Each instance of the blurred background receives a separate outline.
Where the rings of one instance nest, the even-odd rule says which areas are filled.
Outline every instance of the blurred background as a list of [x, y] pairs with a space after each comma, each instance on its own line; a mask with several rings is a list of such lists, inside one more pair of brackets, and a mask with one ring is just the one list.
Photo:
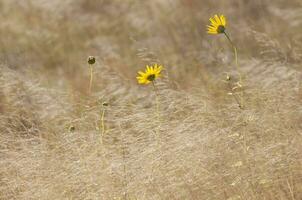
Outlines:
[[[301, 104], [302, 36], [302, 0], [240, 0], [151, 0], [147, 1], [133, 0], [0, 0], [0, 159], [0, 199], [230, 199], [302, 199], [302, 163], [301, 132], [302, 108]], [[243, 76], [243, 86], [240, 92], [244, 95], [245, 110], [238, 109], [225, 80], [227, 74], [231, 75], [235, 85], [238, 76], [231, 47], [223, 35], [208, 35], [205, 28], [213, 14], [224, 14], [227, 19], [227, 30], [238, 49], [240, 71]], [[160, 107], [162, 120], [159, 125], [154, 114], [155, 96], [151, 86], [139, 86], [136, 81], [137, 71], [144, 69], [145, 65], [157, 63], [164, 65], [164, 76], [158, 83]], [[90, 71], [87, 62], [88, 56], [96, 56], [92, 94], [88, 92]], [[105, 110], [106, 131], [104, 144], [100, 145], [100, 115]], [[110, 105], [105, 108], [100, 105], [107, 101]]]
[[1, 26], [1, 60], [12, 68], [18, 70], [29, 71], [38, 75], [47, 75], [41, 79], [46, 80], [51, 84], [57, 84], [61, 87], [72, 87], [78, 91], [86, 90], [82, 82], [87, 79], [86, 56], [91, 55], [96, 56], [100, 64], [109, 66], [113, 70], [118, 71], [124, 78], [135, 82], [135, 72], [151, 62], [159, 62], [167, 66], [171, 83], [177, 80], [180, 87], [187, 88], [205, 83], [211, 78], [219, 73], [233, 68], [233, 60], [229, 45], [223, 36], [210, 36], [205, 32], [209, 17], [217, 13], [224, 14], [227, 18], [227, 28], [239, 51], [239, 58], [241, 62], [252, 58], [256, 58], [262, 61], [277, 61], [283, 63], [290, 63], [292, 68], [301, 61], [301, 34], [297, 34], [301, 26], [301, 2], [293, 0], [289, 2], [279, 1], [220, 1], [205, 1], [183, 0], [172, 1], [166, 0], [159, 0], [142, 2], [138, 1], [75, 0], [59, 1], [28, 0], [20, 2], [21, 1], [1, 1], [1, 17], [3, 22]]

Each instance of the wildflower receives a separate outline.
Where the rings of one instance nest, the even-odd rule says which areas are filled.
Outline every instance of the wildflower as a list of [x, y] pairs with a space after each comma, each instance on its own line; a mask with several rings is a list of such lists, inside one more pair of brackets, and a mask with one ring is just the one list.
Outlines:
[[140, 71], [138, 72], [139, 76], [135, 78], [137, 78], [139, 84], [148, 84], [154, 81], [159, 77], [161, 76], [161, 72], [163, 67], [160, 65], [156, 64], [153, 66], [146, 66], [145, 72]]
[[96, 60], [95, 57], [91, 56], [89, 56], [87, 61], [89, 65], [93, 65], [94, 64]]
[[207, 26], [208, 30], [208, 33], [211, 34], [220, 34], [225, 33], [226, 25], [226, 19], [224, 15], [219, 15], [221, 16], [216, 15], [215, 16], [210, 18], [209, 21], [210, 19], [211, 24]]
[[[228, 33], [226, 31], [226, 19], [224, 15], [220, 15], [220, 16], [216, 14], [213, 18], [212, 16], [209, 20], [211, 22], [210, 25], [207, 25], [207, 32], [210, 34], [224, 34], [226, 38], [229, 42], [233, 49], [234, 53], [236, 67], [237, 67], [239, 75], [239, 82], [238, 87], [242, 87], [242, 78], [239, 67], [238, 60], [238, 56], [237, 49]], [[243, 108], [243, 100], [242, 95], [243, 97], [243, 93], [242, 92], [239, 96], [240, 99], [236, 99], [238, 98], [232, 93], [228, 93], [233, 96], [235, 96], [234, 97], [240, 108]], [[227, 76], [226, 80], [229, 82], [231, 80], [231, 76]], [[230, 88], [232, 91], [237, 88]]]
[[148, 85], [146, 84], [152, 83], [152, 84], [154, 91], [155, 96], [156, 108], [155, 114], [156, 114], [158, 120], [158, 124], [160, 124], [161, 120], [160, 119], [160, 108], [159, 95], [157, 87], [155, 81], [157, 78], [161, 77], [161, 72], [163, 68], [161, 65], [155, 64], [152, 66], [147, 65], [145, 69], [145, 72], [139, 71], [138, 72], [139, 76], [136, 77], [139, 84], [143, 84]]
[[93, 79], [93, 66], [91, 65], [95, 64], [96, 60], [94, 56], [89, 56], [87, 60], [87, 61], [89, 65], [90, 71], [90, 75], [89, 90], [89, 94], [91, 94], [92, 85]]

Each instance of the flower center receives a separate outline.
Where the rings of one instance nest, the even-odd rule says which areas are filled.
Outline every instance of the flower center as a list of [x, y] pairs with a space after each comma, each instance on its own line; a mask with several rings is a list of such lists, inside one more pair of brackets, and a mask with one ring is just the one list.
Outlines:
[[148, 76], [147, 79], [147, 80], [152, 81], [156, 80], [155, 79], [155, 74], [152, 74]]
[[217, 32], [220, 33], [224, 33], [225, 31], [225, 27], [223, 25], [219, 25], [217, 29]]

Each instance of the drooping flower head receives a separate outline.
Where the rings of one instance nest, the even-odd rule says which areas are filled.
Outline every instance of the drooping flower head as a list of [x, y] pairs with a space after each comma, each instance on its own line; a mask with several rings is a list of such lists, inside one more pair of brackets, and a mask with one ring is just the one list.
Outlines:
[[155, 64], [152, 66], [146, 66], [145, 72], [140, 71], [138, 72], [139, 76], [136, 77], [139, 84], [148, 84], [154, 81], [159, 77], [161, 76], [161, 72], [163, 67], [161, 65]]
[[225, 32], [226, 26], [226, 19], [224, 15], [219, 15], [221, 16], [215, 15], [209, 19], [211, 23], [209, 24], [211, 25], [207, 25], [207, 29], [209, 34], [220, 34]]

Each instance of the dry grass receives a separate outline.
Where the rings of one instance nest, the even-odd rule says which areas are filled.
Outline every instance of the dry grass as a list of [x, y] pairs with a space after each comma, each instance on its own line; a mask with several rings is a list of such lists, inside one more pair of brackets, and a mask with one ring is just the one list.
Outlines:
[[[98, 0], [52, 0], [0, 1], [0, 61], [0, 199], [140, 199], [252, 199], [282, 199], [297, 200], [302, 199], [302, 95], [301, 84], [302, 73], [301, 0], [284, 1], [255, 0], [251, 1], [221, 0], [217, 1], [203, 0], [152, 0], [146, 1]], [[245, 109], [239, 109], [233, 98], [226, 93], [230, 92], [224, 80], [227, 73], [236, 75], [232, 52], [223, 37], [207, 35], [204, 28], [213, 13], [223, 13], [229, 18], [229, 30], [239, 50], [239, 60], [244, 78], [244, 89]], [[165, 77], [159, 82], [160, 124], [155, 113], [155, 97], [151, 87], [138, 86], [135, 79], [136, 71], [153, 62], [162, 63], [165, 67]], [[89, 55], [96, 55], [96, 61], [92, 95], [88, 96], [89, 70], [86, 60]], [[102, 109], [106, 109], [104, 122], [106, 129], [102, 144], [100, 139], [100, 121]], [[103, 107], [101, 102], [109, 102], [109, 106]]]

